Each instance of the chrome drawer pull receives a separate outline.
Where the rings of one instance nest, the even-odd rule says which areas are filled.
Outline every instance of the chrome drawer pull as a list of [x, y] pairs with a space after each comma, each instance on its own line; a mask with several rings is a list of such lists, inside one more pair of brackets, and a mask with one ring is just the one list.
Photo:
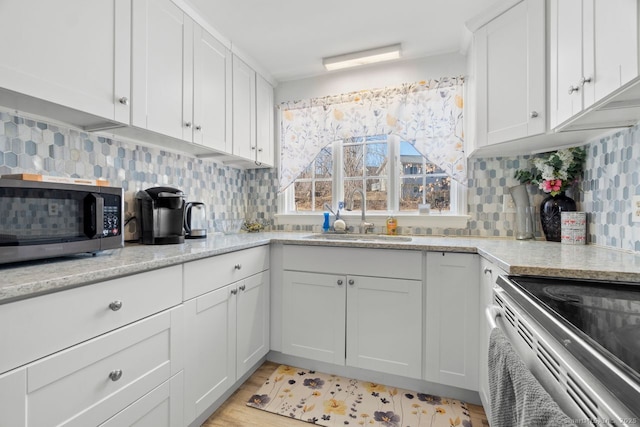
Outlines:
[[355, 283], [356, 282], [352, 279], [349, 279], [348, 281], [349, 285], [354, 285]]
[[114, 301], [109, 304], [109, 308], [113, 311], [117, 311], [121, 309], [123, 304], [122, 301], [118, 300]]
[[234, 267], [236, 270], [240, 270], [242, 268], [241, 264], [235, 264]]
[[242, 285], [239, 287], [240, 291], [245, 291], [246, 287], [245, 285]]
[[486, 267], [485, 267], [483, 271], [484, 274], [488, 274], [487, 273], [491, 274], [492, 272], [492, 270], [490, 268]]
[[234, 295], [236, 295], [238, 292], [239, 291], [235, 288], [231, 290], [231, 294]]
[[109, 379], [110, 379], [115, 382], [116, 381], [118, 381], [122, 376], [122, 370], [114, 370], [109, 373]]
[[339, 279], [338, 281], [337, 279], [337, 283], [339, 286], [343, 284], [343, 280]]

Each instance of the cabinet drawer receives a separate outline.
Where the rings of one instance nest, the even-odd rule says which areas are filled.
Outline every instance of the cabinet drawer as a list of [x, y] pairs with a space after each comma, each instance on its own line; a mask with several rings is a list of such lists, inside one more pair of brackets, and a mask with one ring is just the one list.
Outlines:
[[178, 427], [182, 426], [182, 415], [183, 401], [182, 397], [183, 379], [183, 373], [180, 372], [170, 379], [103, 424], [99, 427], [115, 427], [126, 426], [147, 427]]
[[283, 268], [287, 270], [320, 272], [325, 273], [359, 275], [422, 280], [422, 253], [418, 251], [409, 251], [381, 249], [350, 248], [328, 247], [308, 247], [293, 245], [285, 245], [283, 255]]
[[261, 246], [186, 263], [184, 267], [184, 301], [227, 285], [250, 276], [269, 269], [269, 246]]
[[[0, 373], [17, 367], [158, 312], [181, 303], [182, 277], [182, 266], [174, 266], [147, 272], [41, 296], [6, 304], [0, 306], [0, 339], [3, 349], [0, 358]], [[109, 305], [116, 302], [121, 302], [121, 307], [115, 311]]]
[[27, 413], [28, 425], [32, 427], [56, 425], [73, 426], [87, 426], [100, 424], [171, 377], [171, 322], [171, 311], [166, 311], [73, 347], [27, 366]]

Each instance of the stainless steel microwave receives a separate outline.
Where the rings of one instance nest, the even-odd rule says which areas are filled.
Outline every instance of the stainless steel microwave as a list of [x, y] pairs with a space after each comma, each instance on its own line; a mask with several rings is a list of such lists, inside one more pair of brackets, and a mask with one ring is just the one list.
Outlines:
[[8, 179], [0, 179], [0, 264], [22, 261], [55, 257], [87, 252], [94, 253], [107, 249], [121, 248], [124, 244], [124, 235], [122, 229], [123, 205], [123, 188], [99, 186], [44, 182]]

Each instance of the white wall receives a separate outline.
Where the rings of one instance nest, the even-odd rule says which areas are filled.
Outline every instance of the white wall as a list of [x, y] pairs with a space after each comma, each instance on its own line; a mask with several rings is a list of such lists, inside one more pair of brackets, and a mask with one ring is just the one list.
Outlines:
[[380, 88], [442, 77], [454, 77], [464, 75], [466, 71], [466, 57], [458, 53], [452, 53], [414, 60], [397, 61], [348, 70], [329, 72], [323, 75], [297, 80], [282, 82], [275, 88], [275, 98], [276, 104], [284, 102], [341, 94], [359, 90]]

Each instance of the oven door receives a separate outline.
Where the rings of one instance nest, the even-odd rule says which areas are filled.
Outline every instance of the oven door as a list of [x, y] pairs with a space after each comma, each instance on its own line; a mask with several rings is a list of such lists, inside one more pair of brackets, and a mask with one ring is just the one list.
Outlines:
[[487, 308], [487, 318], [503, 331], [518, 354], [535, 377], [566, 414], [577, 422], [613, 425], [618, 426], [633, 425], [638, 422], [637, 416], [618, 400], [603, 383], [596, 378], [584, 365], [565, 348], [565, 343], [560, 342], [511, 296], [512, 288], [507, 292], [500, 286], [514, 286], [507, 277], [501, 276], [494, 288], [493, 305]]

